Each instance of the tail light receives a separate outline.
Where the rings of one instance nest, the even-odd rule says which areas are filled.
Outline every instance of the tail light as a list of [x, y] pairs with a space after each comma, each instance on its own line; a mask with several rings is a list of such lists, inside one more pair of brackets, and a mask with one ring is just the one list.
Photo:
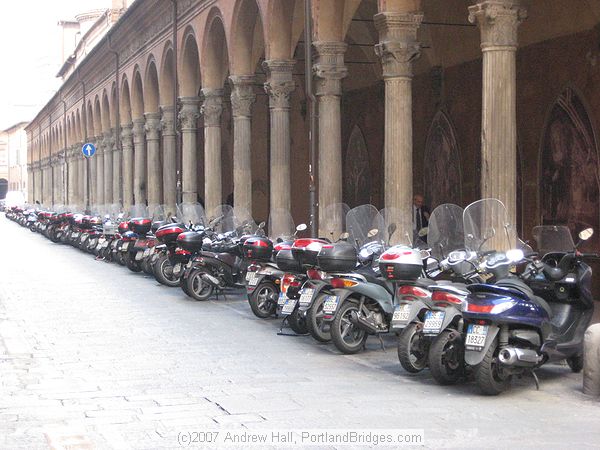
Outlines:
[[191, 255], [191, 252], [188, 251], [183, 249], [177, 248], [175, 252], [176, 255], [180, 255], [185, 256]]
[[443, 303], [460, 304], [464, 301], [461, 298], [451, 293], [443, 291], [434, 291], [432, 295], [432, 300], [437, 303]]
[[359, 283], [358, 282], [342, 278], [333, 278], [330, 283], [333, 288], [347, 288], [355, 286]]
[[429, 296], [429, 292], [425, 290], [415, 286], [407, 285], [403, 285], [405, 286], [401, 286], [398, 290], [398, 294], [403, 296], [423, 298]]
[[291, 248], [291, 244], [287, 243], [279, 243], [274, 246], [274, 251], [277, 252], [281, 250], [290, 250]]
[[323, 278], [323, 276], [322, 272], [316, 269], [311, 269], [307, 270], [307, 275], [309, 279], [314, 280], [322, 280]]
[[410, 251], [404, 251], [400, 252], [387, 252], [383, 254], [380, 258], [382, 260], [394, 260], [402, 256], [410, 255], [413, 253]]
[[288, 288], [291, 287], [299, 287], [300, 285], [300, 281], [296, 279], [295, 275], [289, 274], [285, 274], [282, 279], [281, 284], [281, 292], [286, 293]]
[[480, 305], [472, 303], [467, 303], [466, 308], [467, 312], [480, 313], [484, 313], [499, 314], [506, 311], [516, 305], [516, 302], [512, 300], [508, 301], [502, 302], [501, 303], [493, 304]]

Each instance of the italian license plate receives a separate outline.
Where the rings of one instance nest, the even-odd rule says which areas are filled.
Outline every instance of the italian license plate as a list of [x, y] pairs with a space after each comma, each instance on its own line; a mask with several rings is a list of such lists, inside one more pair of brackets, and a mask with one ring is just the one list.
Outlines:
[[409, 304], [404, 304], [396, 307], [392, 319], [392, 328], [396, 328], [404, 326], [408, 322], [410, 315], [411, 308]]
[[148, 248], [144, 250], [143, 255], [144, 258], [150, 255], [150, 249]]
[[283, 315], [287, 315], [291, 314], [294, 310], [297, 303], [297, 299], [287, 299], [284, 304], [282, 308], [281, 313]]
[[177, 263], [173, 268], [173, 273], [176, 277], [181, 272], [182, 268], [181, 263]]
[[71, 237], [73, 238], [77, 238], [79, 235], [79, 233], [77, 232], [72, 232]]
[[123, 251], [127, 251], [130, 243], [128, 242], [126, 242], [122, 244], [121, 250]]
[[326, 314], [331, 314], [335, 312], [337, 308], [339, 300], [339, 296], [327, 296], [326, 299], [323, 304], [323, 313]]
[[444, 321], [445, 313], [444, 311], [427, 311], [425, 315], [425, 320], [423, 328], [423, 334], [434, 334], [436, 335], [440, 333], [443, 321]]
[[141, 251], [137, 251], [137, 252], [135, 256], [135, 260], [138, 261], [142, 259], [143, 257], [143, 252]]
[[102, 244], [102, 248], [107, 248], [109, 244], [109, 242], [108, 241], [104, 241]]
[[247, 280], [249, 286], [256, 286], [258, 282], [259, 278], [259, 277], [256, 272], [248, 272], [246, 275], [246, 282]]
[[303, 289], [302, 289], [299, 301], [301, 305], [307, 305], [311, 303], [314, 292], [314, 289], [310, 288], [305, 288]]
[[278, 299], [278, 306], [283, 306], [285, 303], [287, 299], [287, 297], [285, 293], [284, 292], [280, 292]]
[[465, 342], [465, 347], [467, 350], [480, 351], [482, 350], [485, 344], [488, 332], [489, 325], [479, 325], [469, 324], [467, 330], [467, 334]]

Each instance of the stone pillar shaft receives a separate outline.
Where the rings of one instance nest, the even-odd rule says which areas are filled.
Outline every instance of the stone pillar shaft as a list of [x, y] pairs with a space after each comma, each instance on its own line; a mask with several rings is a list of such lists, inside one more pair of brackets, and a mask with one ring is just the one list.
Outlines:
[[91, 158], [96, 159], [96, 195], [95, 204], [98, 206], [105, 204], [104, 197], [104, 148], [103, 137], [100, 135], [95, 138], [96, 146], [96, 154]]
[[134, 205], [146, 205], [146, 156], [145, 133], [145, 121], [143, 118], [133, 119], [133, 134], [134, 156]]
[[162, 160], [163, 162], [163, 170], [162, 174], [163, 184], [163, 200], [168, 212], [174, 215], [176, 211], [177, 191], [177, 173], [175, 115], [175, 108], [172, 106], [163, 106], [161, 109], [161, 124], [163, 148]]
[[526, 16], [525, 8], [519, 7], [519, 0], [497, 0], [493, 1], [483, 1], [469, 7], [469, 21], [478, 24], [481, 34], [481, 46], [483, 54], [483, 92], [482, 117], [481, 198], [496, 198], [502, 201], [507, 209], [510, 223], [516, 226], [516, 172], [516, 66], [517, 32], [518, 26]]
[[134, 161], [132, 135], [132, 124], [122, 125], [121, 137], [123, 166], [122, 164], [123, 176], [123, 203], [125, 211], [129, 211], [133, 203], [133, 181]]
[[251, 159], [251, 128], [252, 106], [255, 101], [256, 97], [253, 86], [254, 80], [254, 76], [231, 76], [230, 81], [232, 85], [231, 99], [234, 127], [233, 171], [234, 197], [234, 205], [238, 211], [244, 211], [252, 218], [252, 182]]
[[223, 89], [202, 89], [204, 100], [202, 107], [202, 113], [204, 117], [205, 149], [205, 209], [208, 216], [214, 215], [217, 206], [222, 205], [222, 183], [221, 178], [222, 174], [221, 159], [221, 120], [223, 93]]
[[149, 209], [151, 215], [157, 206], [161, 204], [162, 200], [162, 185], [160, 159], [160, 113], [145, 113], [146, 122], [145, 126], [147, 146], [147, 165], [148, 175], [147, 180], [148, 184], [147, 188]]
[[342, 202], [342, 175], [340, 98], [342, 93], [341, 81], [347, 74], [347, 70], [344, 64], [344, 54], [348, 45], [343, 42], [314, 42], [318, 60], [312, 69], [317, 78], [316, 83], [316, 92], [318, 99], [318, 113], [319, 117], [318, 126], [319, 156], [318, 160], [319, 190], [318, 198], [319, 206], [319, 236], [325, 236], [330, 230], [337, 236], [342, 230], [342, 217], [329, 217], [334, 223], [326, 224], [324, 219], [328, 206]]
[[118, 127], [115, 131], [114, 138], [112, 142], [113, 146], [112, 153], [113, 170], [112, 187], [113, 187], [112, 196], [113, 203], [120, 205], [122, 205], [122, 197], [121, 162], [121, 153], [120, 149], [117, 145], [117, 134], [119, 131]]
[[182, 190], [184, 203], [196, 203], [198, 199], [197, 170], [197, 150], [196, 146], [197, 138], [197, 124], [199, 116], [199, 97], [184, 97], [180, 99], [181, 103], [181, 109], [178, 116], [181, 124], [182, 142]]
[[113, 155], [113, 136], [114, 130], [111, 130], [105, 133], [103, 142], [104, 162], [104, 203], [108, 205], [113, 203]]
[[[89, 204], [92, 208], [97, 202], [97, 163], [98, 159], [94, 156], [89, 158], [89, 177], [88, 181], [89, 197]], [[95, 146], [95, 139], [93, 139], [92, 142]]]

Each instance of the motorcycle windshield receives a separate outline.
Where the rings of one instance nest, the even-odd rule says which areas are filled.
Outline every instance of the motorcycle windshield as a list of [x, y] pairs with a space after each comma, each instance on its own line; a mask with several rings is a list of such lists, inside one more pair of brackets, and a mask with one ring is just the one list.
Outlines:
[[496, 199], [482, 199], [471, 204], [466, 207], [463, 214], [463, 222], [465, 241], [465, 247], [469, 250], [479, 252], [496, 251], [500, 251], [504, 252], [517, 247], [517, 239], [516, 232], [513, 225], [509, 221], [508, 214], [506, 208], [502, 202]]
[[454, 204], [442, 204], [435, 208], [429, 218], [427, 241], [431, 249], [431, 256], [439, 260], [444, 259], [451, 252], [455, 250], [464, 249], [465, 245], [463, 221], [463, 208]]
[[379, 241], [384, 241], [384, 230], [385, 226], [383, 217], [375, 206], [368, 204], [356, 207], [350, 210], [346, 216], [346, 230], [349, 234], [348, 241], [354, 245], [359, 249], [368, 242]]
[[236, 226], [235, 214], [232, 206], [225, 204], [215, 207], [214, 209], [209, 215], [209, 219], [212, 220], [220, 217], [221, 218], [215, 227], [215, 231], [219, 233], [223, 233], [235, 230]]
[[247, 208], [241, 207], [234, 207], [233, 212], [235, 232], [239, 236], [257, 233], [258, 227], [255, 221], [250, 213]]
[[184, 224], [200, 225], [204, 225], [206, 220], [205, 213], [204, 209], [201, 204], [197, 203], [182, 203], [178, 208], [180, 212], [178, 212], [178, 219], [182, 220]]
[[129, 216], [130, 218], [143, 217], [148, 217], [149, 215], [147, 206], [144, 204], [135, 204], [137, 205], [132, 205], [130, 208]]
[[295, 231], [295, 226], [293, 218], [290, 211], [285, 209], [275, 209], [270, 212], [268, 223], [268, 234], [272, 241], [276, 241], [280, 239], [283, 240], [288, 240], [293, 238]]
[[575, 247], [570, 230], [567, 226], [546, 225], [544, 226], [538, 226], [534, 227], [532, 233], [537, 245], [538, 254], [542, 256], [548, 253], [557, 252], [571, 252]]
[[152, 215], [152, 220], [155, 221], [164, 221], [166, 218], [165, 209], [165, 205], [158, 205], [153, 208]]
[[334, 242], [338, 240], [341, 233], [347, 230], [346, 217], [350, 209], [345, 203], [336, 203], [325, 207], [322, 211], [322, 215], [320, 219], [319, 229], [323, 230], [324, 236], [320, 237], [326, 238]]
[[394, 245], [400, 245], [413, 246], [413, 242], [416, 246], [422, 242], [417, 242], [414, 238], [405, 232], [402, 232], [403, 227], [402, 220], [402, 216], [398, 208], [389, 207], [381, 210], [380, 214], [383, 218], [384, 227], [382, 234], [383, 241], [389, 246]]

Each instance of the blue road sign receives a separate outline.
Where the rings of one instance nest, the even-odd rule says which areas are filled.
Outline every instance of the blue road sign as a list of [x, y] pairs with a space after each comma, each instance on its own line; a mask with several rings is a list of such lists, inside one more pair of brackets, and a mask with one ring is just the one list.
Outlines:
[[82, 154], [87, 158], [91, 157], [95, 154], [96, 150], [95, 144], [91, 143], [84, 143], [82, 147]]

